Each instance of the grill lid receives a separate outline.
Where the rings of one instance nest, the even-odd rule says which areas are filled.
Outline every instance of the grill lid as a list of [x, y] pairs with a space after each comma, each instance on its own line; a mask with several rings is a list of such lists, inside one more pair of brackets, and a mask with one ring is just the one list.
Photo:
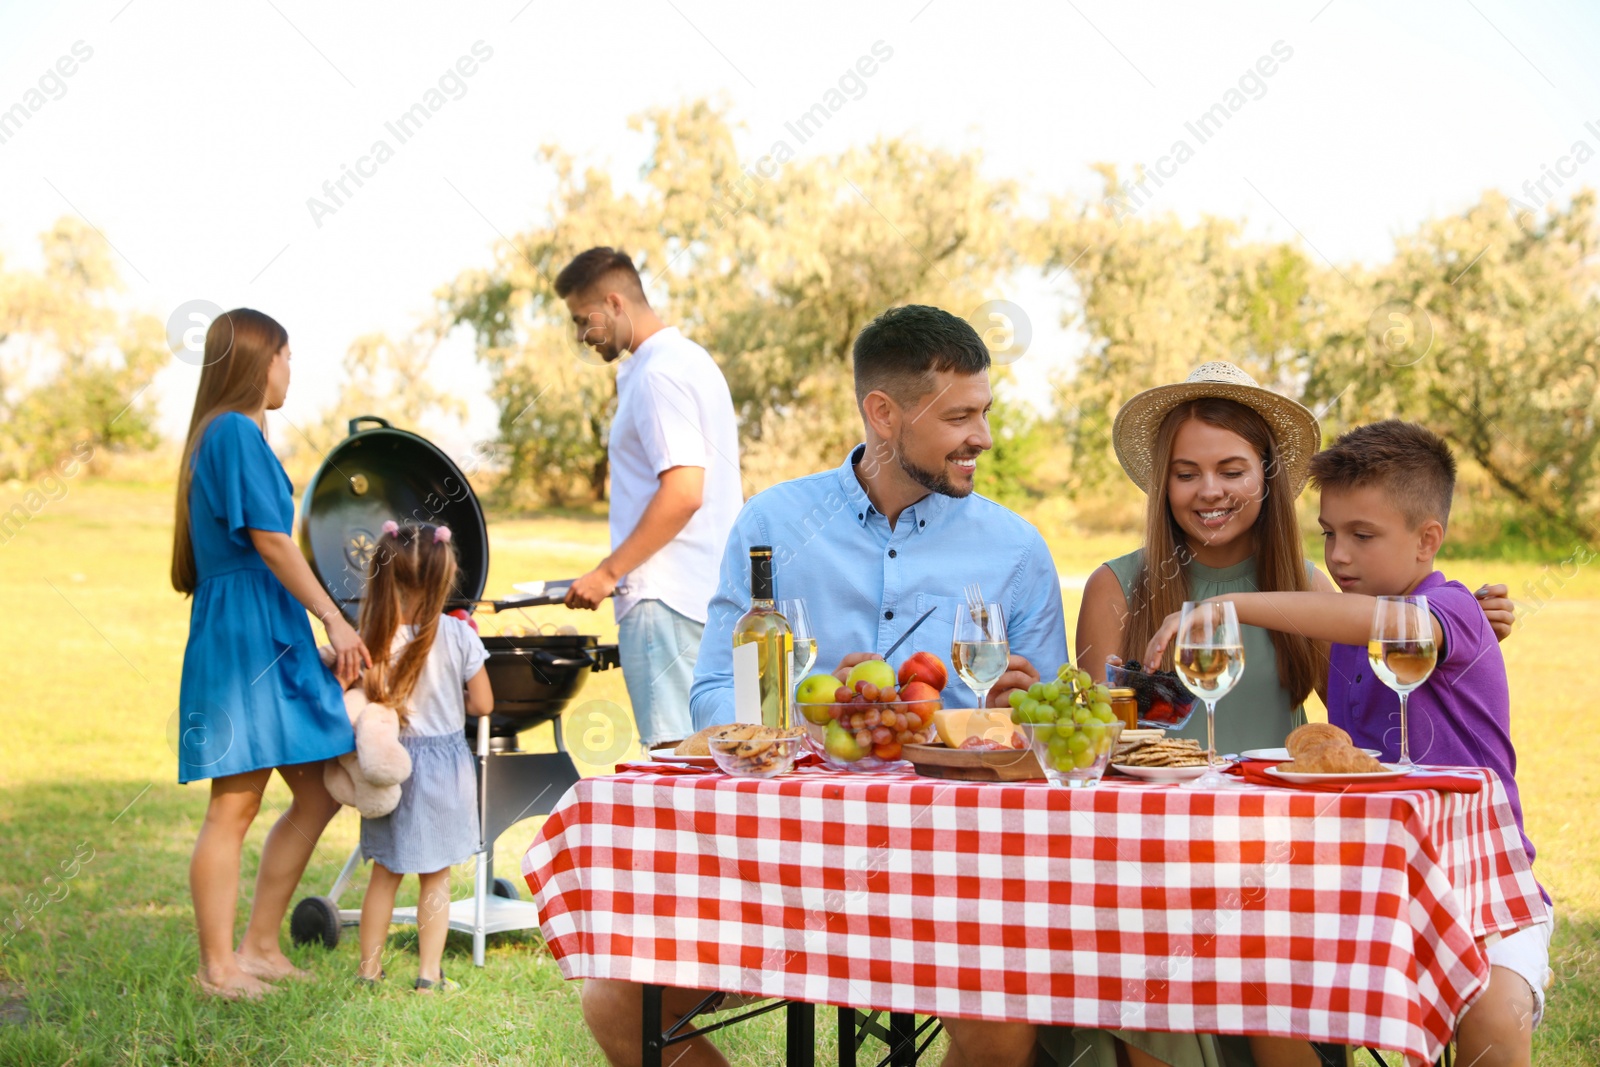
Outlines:
[[366, 570], [386, 520], [426, 522], [450, 526], [460, 565], [452, 600], [475, 601], [481, 598], [487, 579], [489, 552], [486, 524], [482, 509], [465, 475], [443, 451], [419, 435], [392, 427], [386, 419], [366, 414], [348, 421], [349, 435], [330, 451], [305, 489], [300, 508], [298, 542], [315, 575], [354, 625], [366, 584]]

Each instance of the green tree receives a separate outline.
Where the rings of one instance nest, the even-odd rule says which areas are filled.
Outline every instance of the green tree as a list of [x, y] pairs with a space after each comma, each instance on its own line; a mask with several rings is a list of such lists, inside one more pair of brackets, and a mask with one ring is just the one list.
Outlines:
[[[1015, 189], [981, 175], [977, 154], [955, 155], [894, 139], [807, 161], [769, 158], [741, 167], [731, 128], [722, 112], [701, 102], [644, 113], [634, 123], [652, 137], [638, 194], [618, 191], [603, 170], [578, 171], [570, 157], [546, 149], [558, 183], [544, 223], [513, 237], [493, 269], [465, 273], [440, 294], [449, 315], [474, 327], [480, 354], [493, 374], [509, 481], [542, 472], [550, 486], [585, 478], [598, 495], [611, 402], [611, 371], [585, 364], [562, 337], [571, 330], [549, 282], [572, 255], [598, 243], [621, 247], [633, 253], [657, 310], [713, 353], [727, 376], [740, 421], [747, 489], [836, 462], [841, 448], [860, 437], [849, 379], [850, 347], [861, 326], [889, 306], [928, 302], [964, 313], [979, 304], [1014, 264]], [[540, 420], [511, 418], [535, 396]]]
[[1291, 244], [1246, 242], [1236, 222], [1206, 216], [1191, 226], [1169, 213], [1149, 216], [1114, 210], [1107, 202], [1125, 191], [1112, 167], [1100, 166], [1106, 196], [1087, 205], [1057, 198], [1037, 231], [1033, 253], [1049, 276], [1067, 272], [1079, 298], [1075, 312], [1094, 342], [1056, 397], [1066, 446], [1070, 451], [1067, 490], [1079, 499], [1102, 495], [1124, 482], [1110, 441], [1116, 410], [1136, 393], [1153, 386], [1183, 380], [1198, 364], [1219, 359], [1237, 363], [1264, 385], [1298, 396], [1306, 355], [1305, 331], [1320, 276]]
[[81, 442], [92, 441], [98, 449], [148, 449], [157, 442], [154, 405], [145, 390], [170, 356], [159, 320], [149, 315], [125, 311], [113, 302], [122, 285], [103, 238], [78, 219], [63, 218], [40, 237], [44, 263], [40, 272], [0, 269], [0, 476], [26, 477], [48, 466]]
[[1310, 402], [1339, 402], [1325, 421], [1328, 431], [1395, 415], [1424, 423], [1443, 434], [1495, 491], [1486, 498], [1505, 522], [1544, 535], [1594, 537], [1600, 493], [1596, 338], [1600, 335], [1600, 265], [1595, 262], [1595, 195], [1586, 189], [1540, 218], [1514, 213], [1504, 196], [1491, 192], [1464, 213], [1428, 222], [1398, 240], [1395, 258], [1372, 273], [1361, 302], [1346, 301], [1317, 328], [1306, 391]]

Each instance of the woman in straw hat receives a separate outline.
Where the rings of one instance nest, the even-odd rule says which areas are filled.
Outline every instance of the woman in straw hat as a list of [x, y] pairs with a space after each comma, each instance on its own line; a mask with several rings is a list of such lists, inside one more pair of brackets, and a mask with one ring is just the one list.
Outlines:
[[[1144, 547], [1098, 567], [1086, 584], [1077, 627], [1078, 666], [1104, 681], [1108, 656], [1137, 657], [1156, 628], [1185, 602], [1237, 591], [1336, 591], [1329, 579], [1304, 559], [1294, 502], [1306, 484], [1311, 456], [1321, 447], [1317, 417], [1299, 403], [1264, 388], [1238, 367], [1221, 361], [1202, 364], [1183, 382], [1138, 393], [1119, 410], [1113, 429], [1114, 448], [1125, 472], [1147, 495]], [[1219, 702], [1215, 736], [1220, 753], [1281, 745], [1288, 732], [1305, 721], [1303, 703], [1312, 690], [1325, 691], [1327, 651], [1305, 637], [1241, 627], [1247, 670], [1232, 692]], [[1041, 1042], [1060, 1062], [1085, 1067], [1111, 1067], [1117, 1062], [1113, 1037], [1124, 1043], [1133, 1067], [1156, 1063], [1198, 1067], [1266, 1061], [1291, 1064], [1312, 1053], [1308, 1044], [1284, 1039], [1052, 1028], [1041, 1031]], [[1501, 639], [1510, 631], [1512, 605], [1497, 586], [1481, 602]], [[1197, 716], [1180, 734], [1203, 737], [1204, 721]]]
[[[1136, 657], [1162, 621], [1187, 601], [1240, 590], [1336, 591], [1331, 582], [1304, 559], [1294, 502], [1306, 483], [1310, 458], [1321, 445], [1318, 419], [1301, 404], [1262, 387], [1236, 366], [1221, 361], [1203, 364], [1182, 383], [1145, 390], [1123, 405], [1114, 422], [1113, 441], [1122, 468], [1148, 497], [1143, 547], [1098, 567], [1087, 583], [1077, 628], [1078, 665], [1101, 681], [1108, 656]], [[1245, 676], [1217, 708], [1217, 743], [1221, 752], [1281, 745], [1288, 732], [1305, 721], [1302, 704], [1326, 670], [1326, 658], [1307, 637], [1245, 627]], [[1204, 724], [1198, 716], [1181, 733], [1204, 739]]]

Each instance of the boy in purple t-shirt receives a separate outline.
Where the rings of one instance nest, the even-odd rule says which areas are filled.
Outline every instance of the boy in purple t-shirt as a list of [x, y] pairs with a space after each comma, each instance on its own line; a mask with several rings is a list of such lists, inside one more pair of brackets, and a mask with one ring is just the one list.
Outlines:
[[[1379, 749], [1392, 762], [1399, 751], [1399, 696], [1374, 676], [1366, 654], [1376, 596], [1426, 595], [1439, 657], [1431, 678], [1407, 698], [1409, 750], [1418, 763], [1491, 768], [1503, 781], [1520, 833], [1522, 817], [1509, 724], [1509, 698], [1505, 666], [1493, 631], [1473, 593], [1432, 568], [1446, 530], [1455, 477], [1455, 461], [1446, 443], [1422, 426], [1391, 420], [1353, 429], [1311, 460], [1311, 477], [1320, 490], [1326, 567], [1343, 592], [1234, 593], [1213, 599], [1233, 601], [1240, 623], [1299, 633], [1332, 644], [1325, 700], [1331, 722], [1347, 731], [1357, 746]], [[1487, 990], [1462, 1017], [1457, 1032], [1457, 1056], [1480, 1067], [1531, 1062], [1531, 1031], [1542, 1017], [1552, 919], [1543, 920], [1488, 946], [1491, 977]], [[1174, 615], [1151, 641], [1144, 662], [1157, 662], [1177, 629]], [[1531, 865], [1536, 850], [1523, 832], [1522, 839]]]

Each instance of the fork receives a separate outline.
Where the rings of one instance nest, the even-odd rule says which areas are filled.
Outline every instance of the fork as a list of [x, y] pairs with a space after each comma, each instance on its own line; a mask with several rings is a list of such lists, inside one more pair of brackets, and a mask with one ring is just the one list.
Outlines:
[[981, 621], [987, 613], [985, 604], [979, 583], [973, 582], [965, 584], [964, 591], [969, 613], [975, 621]]

